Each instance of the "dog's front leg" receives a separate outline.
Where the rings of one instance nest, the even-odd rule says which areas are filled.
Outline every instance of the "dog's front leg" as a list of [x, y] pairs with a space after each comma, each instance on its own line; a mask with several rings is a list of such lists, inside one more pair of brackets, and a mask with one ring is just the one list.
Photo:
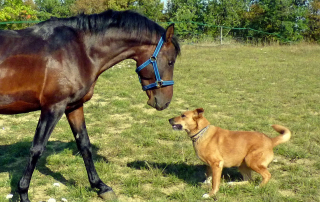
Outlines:
[[210, 166], [208, 164], [206, 167], [206, 180], [202, 183], [208, 184], [212, 183], [212, 170]]
[[208, 198], [214, 195], [218, 192], [220, 183], [221, 177], [223, 166], [223, 162], [222, 160], [220, 161], [215, 161], [211, 163], [210, 164], [212, 175], [212, 190], [208, 193], [210, 194], [204, 194], [203, 196], [204, 198]]

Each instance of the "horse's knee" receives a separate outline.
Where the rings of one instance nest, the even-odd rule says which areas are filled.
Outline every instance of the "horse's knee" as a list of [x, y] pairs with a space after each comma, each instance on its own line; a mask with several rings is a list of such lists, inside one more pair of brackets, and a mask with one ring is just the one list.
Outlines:
[[41, 156], [45, 149], [44, 146], [40, 146], [40, 145], [38, 146], [33, 146], [30, 150], [31, 158], [39, 158]]
[[18, 184], [18, 191], [20, 194], [23, 193], [27, 192], [29, 187], [29, 183], [23, 178], [21, 178]]

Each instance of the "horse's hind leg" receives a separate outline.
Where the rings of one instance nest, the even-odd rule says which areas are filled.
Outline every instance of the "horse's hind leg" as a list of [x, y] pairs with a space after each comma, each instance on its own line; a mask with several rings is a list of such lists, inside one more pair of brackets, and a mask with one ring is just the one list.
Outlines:
[[37, 162], [40, 157], [45, 149], [46, 144], [52, 131], [59, 120], [63, 114], [65, 108], [61, 107], [53, 107], [50, 109], [42, 109], [36, 131], [30, 151], [30, 157], [26, 168], [23, 176], [20, 180], [18, 186], [18, 191], [20, 195], [21, 202], [29, 202], [28, 195], [28, 191], [31, 178]]
[[116, 199], [116, 197], [111, 187], [110, 187], [103, 183], [101, 179], [99, 177], [95, 168], [92, 157], [92, 152], [89, 138], [87, 133], [84, 116], [83, 110], [83, 106], [80, 107], [70, 112], [66, 112], [66, 115], [73, 133], [77, 144], [78, 149], [80, 152], [83, 158], [91, 187], [99, 189], [99, 193], [98, 191], [99, 196], [106, 200], [112, 200]]

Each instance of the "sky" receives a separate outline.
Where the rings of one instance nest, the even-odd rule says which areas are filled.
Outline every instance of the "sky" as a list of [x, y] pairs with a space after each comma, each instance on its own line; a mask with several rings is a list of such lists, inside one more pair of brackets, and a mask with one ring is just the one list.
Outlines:
[[162, 0], [160, 1], [164, 3], [164, 9], [166, 9], [167, 1], [168, 0]]
[[161, 0], [162, 3], [163, 1], [166, 6], [167, 1], [168, 0]]

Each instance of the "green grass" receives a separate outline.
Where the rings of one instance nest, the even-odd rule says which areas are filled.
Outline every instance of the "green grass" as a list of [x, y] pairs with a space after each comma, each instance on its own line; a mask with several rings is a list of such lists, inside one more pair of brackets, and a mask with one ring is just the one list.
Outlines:
[[[176, 62], [174, 76], [174, 96], [168, 110], [157, 111], [146, 105], [147, 96], [141, 89], [133, 61], [126, 61], [103, 73], [98, 80], [93, 99], [85, 105], [85, 114], [88, 131], [93, 147], [95, 165], [102, 180], [113, 188], [120, 201], [214, 201], [214, 199], [202, 200], [202, 195], [210, 190], [210, 186], [202, 184], [205, 168], [194, 152], [191, 141], [187, 137], [185, 132], [172, 131], [168, 119], [178, 115], [183, 111], [200, 107], [205, 108], [205, 116], [213, 125], [232, 130], [255, 130], [263, 132], [273, 137], [278, 134], [269, 126], [276, 124], [287, 126], [292, 132], [292, 139], [287, 143], [278, 146], [274, 149], [276, 162], [272, 162], [269, 167], [272, 177], [267, 186], [259, 189], [255, 188], [262, 179], [258, 174], [253, 174], [254, 180], [250, 185], [231, 187], [226, 183], [232, 179], [239, 179], [239, 174], [236, 169], [226, 169], [223, 174], [223, 178], [219, 193], [214, 197], [220, 201], [273, 201], [320, 201], [320, 109], [319, 105], [320, 95], [320, 83], [319, 58], [320, 46], [303, 44], [296, 46], [279, 46], [257, 47], [230, 45], [224, 46], [182, 46], [182, 54]], [[78, 152], [69, 126], [64, 116], [50, 137], [47, 149], [37, 166], [31, 182], [29, 194], [32, 201], [47, 201], [50, 197], [58, 199], [65, 198], [69, 201], [103, 201], [97, 197], [96, 191], [90, 188], [83, 162]], [[22, 115], [0, 116], [0, 202], [6, 202], [5, 196], [10, 193], [14, 194], [13, 202], [17, 200], [16, 186], [23, 172], [29, 153], [29, 149], [37, 123], [39, 111]], [[60, 182], [60, 187], [53, 187], [54, 182]]]

